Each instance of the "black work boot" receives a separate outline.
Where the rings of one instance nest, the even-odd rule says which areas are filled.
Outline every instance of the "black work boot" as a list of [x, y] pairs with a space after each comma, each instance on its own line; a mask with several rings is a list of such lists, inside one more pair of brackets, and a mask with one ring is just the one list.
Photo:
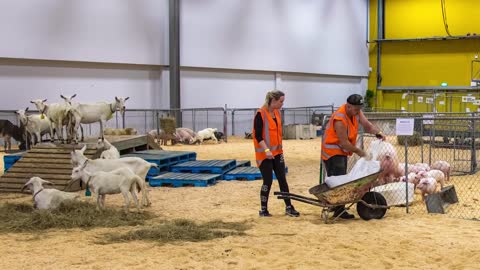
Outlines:
[[294, 209], [295, 208], [291, 205], [286, 207], [285, 214], [292, 217], [296, 217], [300, 216], [300, 213]]
[[269, 211], [265, 209], [266, 210], [260, 210], [259, 212], [259, 216], [262, 217], [269, 217], [273, 216], [269, 213]]

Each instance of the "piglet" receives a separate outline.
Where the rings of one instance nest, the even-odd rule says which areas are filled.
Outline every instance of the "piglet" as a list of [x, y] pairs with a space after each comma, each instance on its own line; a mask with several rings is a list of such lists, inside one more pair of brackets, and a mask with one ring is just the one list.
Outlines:
[[422, 199], [425, 200], [425, 194], [430, 194], [428, 195], [435, 193], [436, 189], [436, 182], [435, 178], [431, 177], [427, 177], [420, 179], [419, 183], [417, 186], [417, 188], [421, 191]]
[[430, 167], [433, 169], [439, 170], [443, 172], [446, 178], [446, 181], [449, 182], [451, 170], [451, 167], [449, 163], [445, 161], [437, 161]]

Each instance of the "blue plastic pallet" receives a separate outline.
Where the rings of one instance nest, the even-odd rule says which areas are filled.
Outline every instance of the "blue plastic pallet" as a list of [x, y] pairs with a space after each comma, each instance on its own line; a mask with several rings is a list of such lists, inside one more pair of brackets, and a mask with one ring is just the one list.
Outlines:
[[247, 167], [251, 166], [251, 162], [248, 160], [237, 160], [236, 163], [236, 167]]
[[13, 166], [16, 162], [22, 158], [24, 153], [17, 153], [15, 154], [10, 154], [6, 155], [3, 157], [4, 161], [4, 172], [5, 172]]
[[172, 172], [183, 172], [200, 173], [204, 173], [223, 174], [228, 171], [236, 167], [236, 160], [198, 160], [196, 161], [190, 161], [174, 165], [170, 168]]
[[[224, 174], [223, 179], [228, 181], [233, 180], [246, 180], [250, 181], [255, 180], [262, 179], [262, 176], [260, 170], [256, 167], [238, 167]], [[276, 179], [276, 175], [274, 173], [272, 178]], [[288, 171], [286, 167], [286, 169], [286, 174]]]
[[124, 155], [121, 157], [139, 157], [149, 162], [154, 163], [158, 165], [159, 169], [152, 168], [148, 171], [147, 176], [156, 176], [160, 174], [158, 173], [169, 171], [171, 166], [182, 162], [191, 161], [196, 159], [196, 152], [176, 151], [150, 150], [146, 150]]
[[203, 174], [181, 173], [174, 173], [170, 172], [161, 175], [149, 178], [149, 182], [150, 186], [155, 187], [164, 186], [181, 187], [186, 186], [205, 187], [216, 184], [217, 180], [221, 179], [221, 174]]

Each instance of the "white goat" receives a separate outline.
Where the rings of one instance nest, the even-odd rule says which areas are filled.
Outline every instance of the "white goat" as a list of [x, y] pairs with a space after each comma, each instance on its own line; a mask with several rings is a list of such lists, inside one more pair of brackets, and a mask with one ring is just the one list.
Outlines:
[[211, 139], [216, 143], [218, 143], [218, 141], [214, 134], [217, 130], [217, 128], [206, 128], [202, 130], [197, 132], [197, 137], [200, 143], [203, 143], [203, 140], [210, 138]]
[[126, 213], [129, 209], [130, 203], [128, 193], [130, 193], [138, 210], [140, 210], [139, 202], [138, 201], [135, 188], [138, 187], [139, 190], [143, 189], [143, 185], [144, 181], [139, 176], [134, 174], [129, 168], [121, 168], [107, 172], [102, 171], [90, 172], [86, 169], [85, 169], [89, 162], [88, 160], [83, 164], [74, 168], [71, 175], [72, 181], [80, 180], [89, 188], [97, 195], [97, 209], [105, 209], [105, 194], [122, 194], [124, 198], [124, 209]]
[[158, 168], [158, 165], [148, 162], [143, 159], [136, 157], [126, 157], [118, 159], [99, 159], [91, 160], [84, 156], [84, 152], [87, 147], [85, 146], [80, 150], [74, 150], [71, 154], [71, 160], [74, 167], [84, 163], [88, 160], [86, 168], [89, 172], [105, 171], [106, 172], [112, 171], [124, 167], [129, 168], [134, 173], [140, 177], [143, 181], [142, 192], [142, 203], [145, 207], [151, 204], [150, 200], [148, 196], [147, 182], [145, 180], [148, 170], [152, 167]]
[[81, 141], [84, 141], [84, 133], [82, 125], [78, 122], [81, 118], [80, 112], [76, 109], [76, 105], [74, 105], [79, 103], [73, 103], [72, 100], [77, 95], [75, 94], [71, 96], [66, 96], [60, 95], [60, 96], [70, 108], [66, 125], [67, 125], [67, 131], [70, 140], [76, 143], [78, 142], [78, 128], [80, 128], [81, 136]]
[[45, 180], [39, 177], [33, 177], [23, 186], [21, 191], [23, 192], [25, 188], [29, 188], [33, 192], [33, 197], [34, 207], [40, 209], [54, 209], [59, 207], [62, 202], [74, 200], [80, 198], [79, 194], [75, 193], [66, 192], [55, 189], [47, 189], [43, 188], [43, 184], [49, 184], [54, 185], [53, 183]]
[[105, 159], [118, 159], [120, 158], [120, 154], [118, 150], [118, 149], [105, 139], [99, 139], [97, 143], [97, 149], [103, 148], [104, 149], [100, 156], [100, 158]]
[[75, 103], [71, 105], [79, 114], [75, 116], [79, 119], [75, 119], [75, 127], [72, 129], [76, 132], [80, 123], [85, 124], [90, 124], [95, 122], [99, 122], [100, 126], [100, 134], [99, 138], [104, 138], [104, 128], [106, 121], [111, 119], [116, 111], [119, 111], [123, 115], [125, 111], [125, 102], [130, 97], [122, 98], [115, 97], [115, 101], [111, 103], [104, 102], [100, 102], [93, 104], [89, 104]]
[[24, 110], [17, 110], [16, 112], [18, 120], [25, 126], [25, 128], [31, 137], [31, 145], [35, 145], [37, 143], [42, 141], [41, 138], [42, 135], [49, 133], [51, 124], [49, 119], [46, 117], [42, 118], [40, 114], [28, 115], [27, 117], [26, 113], [29, 109], [28, 107]]
[[63, 129], [64, 121], [67, 119], [71, 106], [65, 103], [54, 103], [48, 104], [46, 103], [47, 99], [42, 100], [38, 99], [29, 101], [34, 104], [42, 115], [46, 115], [51, 122], [50, 132], [51, 136], [52, 143], [54, 136], [53, 131], [55, 128], [57, 135], [58, 139], [62, 141], [62, 143], [64, 139], [63, 134]]

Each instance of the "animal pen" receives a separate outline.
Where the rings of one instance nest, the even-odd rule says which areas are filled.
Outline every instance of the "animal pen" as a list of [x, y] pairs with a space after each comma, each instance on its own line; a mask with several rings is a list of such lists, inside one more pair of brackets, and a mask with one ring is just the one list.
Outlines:
[[[393, 144], [397, 152], [399, 162], [405, 162], [409, 164], [424, 163], [431, 165], [435, 162], [441, 160], [450, 163], [452, 170], [450, 181], [446, 182], [446, 186], [454, 186], [458, 199], [458, 203], [449, 205], [445, 213], [450, 216], [468, 219], [480, 219], [480, 174], [477, 167], [480, 142], [480, 118], [475, 114], [446, 113], [436, 114], [429, 113], [425, 115], [417, 113], [366, 113], [367, 118], [381, 129], [387, 137], [388, 141]], [[414, 135], [408, 137], [396, 136], [395, 127], [397, 118], [414, 118]], [[425, 212], [425, 204], [419, 195], [415, 195], [414, 200], [408, 207], [410, 213]], [[358, 141], [364, 149], [368, 149], [369, 145], [375, 138], [369, 135], [361, 133]], [[395, 195], [405, 197], [405, 191], [402, 190]], [[403, 146], [406, 139], [409, 147]]]

